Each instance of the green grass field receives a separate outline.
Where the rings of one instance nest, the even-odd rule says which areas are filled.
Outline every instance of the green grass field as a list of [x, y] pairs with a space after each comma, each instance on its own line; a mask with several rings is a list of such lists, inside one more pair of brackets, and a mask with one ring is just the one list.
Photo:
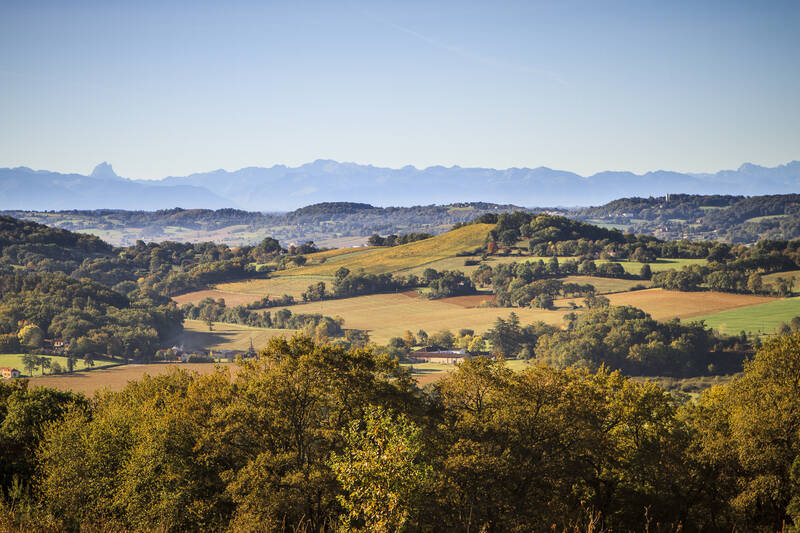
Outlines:
[[[649, 263], [652, 272], [659, 272], [672, 269], [679, 270], [685, 266], [692, 265], [703, 265], [707, 263], [706, 259], [678, 259], [658, 258], [655, 262]], [[645, 263], [624, 260], [616, 261], [621, 265], [627, 273], [638, 275], [642, 267]], [[552, 257], [534, 256], [523, 256], [516, 259], [519, 261], [537, 261], [541, 260], [547, 263]], [[575, 257], [563, 256], [558, 257], [559, 262], [563, 262], [576, 259]], [[606, 260], [596, 260], [595, 264], [599, 265], [611, 262]]]
[[[649, 264], [652, 272], [659, 272], [673, 269], [678, 271], [685, 266], [694, 265], [703, 265], [707, 263], [706, 259], [673, 259], [659, 258], [654, 262]], [[632, 261], [619, 261], [627, 273], [634, 274], [639, 274], [644, 263]], [[597, 265], [609, 262], [600, 260]]]
[[[0, 354], [0, 366], [11, 367], [15, 368], [20, 371], [23, 375], [28, 375], [23, 363], [22, 358], [24, 354]], [[75, 361], [75, 371], [86, 370], [90, 370], [119, 365], [122, 363], [100, 360], [95, 360], [95, 367], [87, 367], [82, 358]], [[66, 373], [67, 367], [67, 358], [62, 356], [46, 356], [53, 362], [57, 362]], [[40, 367], [37, 367], [30, 376], [39, 376], [43, 375]], [[45, 375], [49, 375], [53, 370], [45, 370]]]
[[249, 349], [251, 340], [256, 351], [265, 346], [269, 338], [276, 336], [290, 336], [297, 330], [256, 328], [240, 325], [214, 322], [210, 331], [206, 323], [196, 320], [185, 320], [184, 325], [184, 333], [179, 341], [186, 350], [230, 350], [245, 351]]
[[778, 278], [791, 279], [793, 283], [793, 293], [796, 294], [800, 289], [800, 270], [793, 270], [795, 271], [790, 271], [774, 273], [770, 274], [762, 275], [762, 282], [766, 284], [772, 284], [776, 282]]
[[713, 314], [697, 316], [696, 320], [704, 320], [707, 325], [725, 334], [738, 334], [741, 330], [753, 334], [765, 334], [774, 333], [782, 323], [787, 323], [794, 317], [800, 315], [800, 297], [794, 297], [721, 312]]
[[596, 292], [600, 294], [605, 294], [630, 291], [634, 287], [650, 287], [650, 280], [632, 280], [609, 278], [604, 278], [588, 276], [568, 276], [560, 279], [565, 283], [589, 284], [595, 287]]
[[782, 214], [779, 215], [772, 215], [756, 217], [751, 218], [744, 221], [746, 223], [755, 223], [768, 220], [772, 220], [786, 218], [790, 215]]

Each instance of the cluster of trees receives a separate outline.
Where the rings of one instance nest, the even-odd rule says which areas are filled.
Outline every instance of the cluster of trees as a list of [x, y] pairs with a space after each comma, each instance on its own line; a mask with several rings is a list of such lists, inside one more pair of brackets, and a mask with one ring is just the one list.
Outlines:
[[[560, 262], [555, 256], [545, 262], [541, 260], [500, 264], [494, 267], [483, 264], [471, 274], [471, 278], [475, 285], [483, 287], [490, 286], [497, 298], [498, 305], [507, 306], [550, 308], [555, 297], [585, 296], [595, 291], [591, 284], [568, 283], [555, 278], [577, 274], [590, 276], [620, 278], [637, 278], [626, 273], [621, 264], [612, 262], [597, 264], [591, 260], [585, 260], [579, 263], [571, 260]], [[651, 276], [649, 265], [644, 265], [638, 278], [647, 279]]]
[[417, 348], [460, 349], [468, 350], [471, 354], [489, 354], [489, 347], [486, 336], [478, 334], [472, 329], [463, 328], [454, 333], [447, 329], [429, 334], [425, 329], [418, 330], [416, 334], [409, 330], [405, 331], [403, 336], [390, 338], [386, 346], [376, 346], [376, 350], [380, 353], [389, 355], [402, 360], [408, 360], [408, 355]]
[[645, 198], [637, 197], [621, 198], [600, 206], [580, 208], [575, 211], [576, 216], [588, 218], [597, 218], [621, 216], [627, 216], [638, 219], [659, 220], [698, 218], [704, 216], [709, 208], [714, 209], [726, 208], [746, 198], [742, 196], [726, 195], [708, 195], [670, 194], [668, 202], [666, 196]]
[[45, 338], [64, 340], [66, 355], [103, 357], [108, 354], [140, 360], [150, 358], [160, 344], [182, 332], [182, 314], [168, 298], [153, 294], [139, 294], [137, 298], [129, 298], [104, 286], [86, 279], [77, 280], [60, 273], [31, 273], [17, 272], [12, 274], [0, 274], [0, 347], [5, 351], [15, 351], [11, 345], [15, 336], [19, 340], [18, 348], [33, 350], [40, 349]]
[[[594, 292], [594, 286], [588, 284], [566, 283], [553, 277], [579, 273], [598, 275], [597, 269], [587, 269], [585, 264], [579, 265], [572, 260], [559, 264], [558, 259], [554, 257], [546, 264], [542, 261], [535, 262], [509, 263], [497, 266], [493, 269], [487, 265], [483, 265], [472, 273], [472, 278], [476, 284], [485, 286], [491, 282], [492, 290], [497, 298], [497, 304], [503, 307], [535, 307], [549, 310], [553, 305], [553, 299], [558, 297], [583, 296]], [[608, 263], [618, 266], [618, 263]]]
[[[0, 320], [0, 351], [41, 350], [45, 339], [64, 339], [66, 356], [90, 358], [112, 355], [141, 360], [150, 359], [157, 349], [182, 331], [182, 314], [168, 296], [251, 274], [248, 264], [269, 261], [287, 253], [274, 238], [266, 238], [258, 245], [235, 248], [211, 243], [138, 243], [127, 248], [114, 248], [92, 236], [78, 234], [8, 217], [0, 217]], [[34, 326], [42, 335], [23, 335], [26, 328]]]
[[535, 349], [540, 336], [555, 332], [558, 328], [540, 321], [526, 326], [522, 326], [516, 313], [511, 312], [508, 319], [497, 318], [492, 328], [482, 336], [490, 343], [492, 355], [506, 357], [519, 357], [525, 359], [531, 359], [536, 357]]
[[257, 245], [232, 248], [221, 244], [207, 243], [180, 243], [176, 242], [148, 243], [139, 240], [135, 245], [123, 248], [114, 248], [93, 236], [74, 233], [8, 217], [0, 217], [0, 271], [5, 267], [23, 267], [26, 272], [61, 272], [77, 279], [87, 278], [127, 296], [134, 291], [150, 291], [166, 296], [170, 296], [219, 282], [254, 274], [249, 265], [271, 261], [287, 253], [274, 238], [268, 237]]
[[732, 243], [753, 243], [765, 239], [796, 239], [800, 237], [800, 194], [790, 194], [746, 197], [742, 196], [673, 194], [668, 197], [632, 198], [619, 199], [598, 207], [583, 208], [572, 211], [570, 215], [584, 221], [598, 220], [627, 226], [638, 233], [651, 233], [658, 230], [686, 236], [692, 239], [722, 240]]
[[292, 313], [289, 309], [279, 309], [274, 312], [269, 311], [257, 312], [243, 305], [227, 307], [224, 299], [205, 298], [196, 305], [189, 303], [180, 308], [185, 318], [195, 320], [203, 320], [211, 330], [214, 322], [230, 323], [262, 328], [289, 329], [301, 330], [313, 337], [323, 341], [336, 337], [343, 337], [345, 333], [343, 328], [344, 320], [340, 317], [333, 318], [319, 314]]
[[658, 385], [630, 380], [613, 371], [533, 365], [515, 374], [501, 362], [475, 357], [426, 390], [419, 390], [394, 359], [363, 350], [315, 344], [309, 338], [273, 339], [257, 359], [244, 362], [233, 377], [224, 372], [203, 376], [180, 371], [130, 383], [122, 392], [103, 394], [90, 403], [78, 395], [38, 388], [29, 390], [23, 382], [0, 385], [0, 525], [11, 530], [281, 530], [389, 532], [398, 531], [786, 531], [800, 524], [797, 421], [800, 417], [800, 333], [767, 343], [738, 377], [681, 406]]
[[112, 247], [95, 236], [75, 233], [5, 216], [0, 216], [0, 265], [19, 265], [31, 270], [52, 272], [56, 271], [69, 272], [77, 268], [85, 257], [107, 255], [112, 252]]
[[526, 240], [529, 253], [535, 256], [561, 256], [582, 257], [582, 259], [628, 259], [644, 262], [654, 262], [658, 257], [673, 258], [705, 258], [714, 243], [709, 242], [679, 241], [664, 241], [651, 236], [625, 233], [615, 229], [609, 229], [556, 215], [534, 214], [522, 212], [495, 215], [488, 214], [478, 218], [475, 222], [496, 223], [495, 227], [489, 232], [487, 250], [492, 254], [501, 246], [507, 250]]
[[729, 292], [761, 294], [759, 293], [772, 293], [783, 297], [792, 293], [792, 277], [779, 278], [770, 284], [763, 282], [762, 274], [797, 269], [800, 265], [800, 241], [772, 241], [764, 240], [751, 247], [735, 246], [719, 243], [710, 249], [708, 258], [709, 262], [705, 265], [692, 265], [684, 267], [680, 270], [671, 270], [657, 273], [652, 276], [653, 285], [671, 290], [692, 291], [706, 289]]
[[425, 296], [433, 299], [472, 294], [476, 292], [475, 286], [472, 280], [461, 271], [437, 271], [431, 268], [426, 268], [423, 272], [421, 280], [422, 284], [428, 288]]
[[[45, 355], [38, 355], [31, 353], [26, 353], [21, 358], [23, 367], [28, 375], [33, 375], [34, 371], [39, 368], [43, 376], [48, 369], [53, 374], [60, 374], [66, 372], [73, 372], [78, 359], [74, 354], [67, 354], [64, 367], [59, 361]], [[86, 354], [83, 359], [85, 366], [90, 367], [95, 366], [95, 361], [92, 354]]]
[[415, 275], [402, 276], [389, 274], [373, 274], [361, 272], [351, 272], [347, 267], [341, 267], [335, 271], [331, 289], [327, 289], [325, 282], [317, 282], [310, 285], [302, 295], [303, 301], [317, 301], [332, 298], [346, 298], [356, 296], [416, 288], [420, 283], [419, 278]]
[[371, 246], [383, 246], [390, 247], [427, 239], [432, 237], [433, 235], [429, 233], [410, 233], [399, 235], [391, 234], [384, 237], [376, 233], [371, 236], [368, 240], [368, 244]]
[[592, 302], [591, 308], [577, 315], [573, 313], [567, 316], [568, 323], [565, 330], [557, 329], [543, 335], [537, 340], [534, 351], [537, 360], [562, 368], [573, 366], [595, 369], [604, 366], [620, 370], [629, 375], [669, 376], [682, 377], [719, 373], [738, 372], [746, 352], [750, 347], [746, 337], [721, 337], [716, 335], [701, 322], [682, 324], [677, 319], [665, 323], [656, 321], [642, 310], [627, 306], [609, 306], [606, 302]]
[[428, 298], [440, 298], [475, 293], [475, 287], [471, 279], [459, 271], [439, 271], [429, 268], [424, 270], [421, 277], [411, 274], [405, 276], [389, 274], [373, 274], [361, 272], [351, 272], [347, 267], [341, 267], [335, 271], [331, 289], [322, 281], [311, 284], [302, 295], [303, 302], [316, 301], [332, 298], [346, 298], [362, 295], [373, 294], [425, 287], [429, 289], [425, 294]]

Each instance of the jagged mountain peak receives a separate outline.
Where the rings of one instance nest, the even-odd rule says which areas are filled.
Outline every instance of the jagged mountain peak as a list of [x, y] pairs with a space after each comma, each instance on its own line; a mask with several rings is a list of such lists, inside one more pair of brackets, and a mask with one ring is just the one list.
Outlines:
[[89, 177], [104, 179], [123, 179], [117, 175], [113, 169], [112, 165], [105, 161], [95, 166], [95, 167]]

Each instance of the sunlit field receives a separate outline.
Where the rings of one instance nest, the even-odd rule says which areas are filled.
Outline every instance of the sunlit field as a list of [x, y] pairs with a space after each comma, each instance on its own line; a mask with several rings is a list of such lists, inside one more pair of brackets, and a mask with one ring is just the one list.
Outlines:
[[460, 303], [448, 303], [448, 299], [432, 300], [403, 293], [369, 295], [337, 300], [322, 301], [288, 307], [294, 313], [317, 313], [333, 317], [340, 316], [345, 320], [344, 327], [367, 330], [372, 340], [380, 344], [385, 344], [391, 337], [401, 336], [407, 329], [415, 333], [421, 328], [430, 333], [445, 330], [456, 332], [463, 328], [473, 329], [478, 332], [491, 328], [497, 317], [507, 318], [513, 310], [524, 324], [540, 321], [561, 326], [566, 309], [552, 311], [526, 308], [466, 308]]
[[699, 316], [695, 318], [704, 320], [707, 325], [726, 334], [736, 334], [742, 331], [755, 334], [776, 332], [781, 323], [788, 323], [794, 316], [800, 316], [800, 297], [793, 298], [776, 300], [758, 305], [711, 314]]
[[650, 314], [654, 318], [658, 320], [665, 320], [673, 318], [688, 319], [732, 309], [743, 308], [774, 301], [772, 297], [715, 292], [690, 292], [668, 291], [663, 289], [656, 288], [644, 290], [612, 294], [607, 296], [613, 305], [627, 305], [639, 308]]

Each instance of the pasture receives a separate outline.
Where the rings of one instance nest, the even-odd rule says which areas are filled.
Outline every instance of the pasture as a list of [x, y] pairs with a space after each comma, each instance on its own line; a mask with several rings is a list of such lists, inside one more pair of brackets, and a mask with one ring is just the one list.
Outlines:
[[183, 345], [185, 350], [232, 350], [245, 351], [249, 349], [251, 339], [255, 350], [262, 348], [270, 338], [275, 336], [292, 335], [297, 330], [256, 328], [242, 325], [214, 322], [210, 332], [206, 323], [196, 320], [184, 320], [184, 331], [178, 342]]
[[[93, 371], [31, 378], [29, 382], [30, 387], [47, 387], [80, 393], [91, 396], [102, 390], [117, 392], [121, 390], [131, 381], [142, 379], [145, 375], [154, 376], [165, 374], [177, 370], [183, 370], [206, 375], [217, 371], [228, 372], [234, 377], [239, 367], [234, 363], [154, 363], [152, 364], [128, 364]], [[420, 387], [439, 380], [449, 372], [455, 369], [455, 365], [428, 363], [404, 364], [402, 366], [410, 369]], [[514, 371], [523, 371], [530, 363], [524, 360], [507, 360], [506, 365]]]
[[56, 389], [81, 393], [90, 396], [103, 389], [111, 391], [120, 391], [131, 381], [141, 379], [145, 374], [153, 376], [168, 373], [177, 369], [192, 371], [202, 374], [210, 374], [218, 368], [235, 373], [238, 366], [232, 363], [166, 363], [156, 364], [131, 364], [84, 372], [32, 378], [29, 382], [30, 387], [48, 387]]
[[644, 290], [611, 294], [607, 296], [613, 305], [629, 305], [643, 310], [657, 320], [667, 320], [673, 318], [687, 319], [740, 308], [747, 308], [774, 301], [772, 297], [715, 292], [689, 292], [669, 291], [658, 288]]
[[[707, 259], [673, 259], [659, 258], [654, 262], [648, 263], [653, 273], [669, 270], [679, 270], [685, 266], [698, 265], [706, 265]], [[638, 275], [645, 263], [624, 260], [619, 262], [627, 273]], [[610, 261], [599, 260], [595, 262], [599, 265]]]
[[[0, 367], [10, 367], [15, 368], [27, 376], [27, 372], [22, 361], [23, 354], [0, 354]], [[81, 357], [75, 361], [74, 369], [77, 371], [97, 369], [104, 367], [119, 365], [121, 363], [102, 360], [96, 360], [94, 367], [87, 367]], [[53, 362], [57, 362], [65, 372], [67, 368], [67, 357], [59, 356], [51, 356], [47, 356]], [[31, 376], [42, 376], [41, 367], [37, 367]], [[45, 370], [45, 375], [49, 375], [52, 370]]]
[[292, 313], [317, 313], [333, 317], [340, 316], [345, 320], [344, 327], [367, 330], [372, 340], [379, 344], [385, 344], [392, 337], [401, 336], [407, 329], [415, 333], [421, 328], [430, 333], [445, 330], [456, 332], [462, 328], [468, 328], [480, 332], [491, 328], [498, 317], [507, 318], [512, 311], [516, 313], [524, 325], [540, 320], [555, 325], [561, 325], [566, 309], [552, 311], [526, 308], [469, 308], [459, 301], [450, 303], [450, 299], [432, 300], [403, 293], [368, 295], [344, 299], [313, 302], [289, 307]]
[[208, 289], [195, 291], [176, 296], [171, 299], [181, 306], [188, 303], [197, 304], [202, 300], [206, 298], [211, 298], [215, 300], [223, 299], [227, 306], [245, 305], [262, 300], [261, 294], [255, 294], [241, 293], [217, 289]]
[[633, 287], [650, 287], [650, 280], [633, 280], [609, 278], [604, 278], [588, 276], [568, 276], [560, 279], [565, 283], [589, 284], [593, 286], [598, 294], [605, 294], [630, 291]]
[[[405, 363], [400, 366], [410, 369], [419, 387], [421, 387], [439, 380], [455, 369], [457, 365], [452, 364], [432, 363]], [[530, 361], [519, 359], [510, 359], [505, 361], [505, 365], [514, 372], [518, 372], [522, 371], [530, 365]]]
[[698, 316], [695, 318], [704, 320], [707, 325], [725, 334], [736, 334], [743, 331], [753, 334], [764, 334], [776, 332], [781, 323], [788, 323], [794, 316], [800, 316], [800, 297], [776, 300], [747, 307]]
[[771, 284], [776, 282], [778, 278], [782, 278], [786, 280], [792, 280], [794, 292], [796, 292], [796, 290], [800, 290], [800, 270], [793, 270], [795, 271], [790, 271], [774, 273], [770, 274], [762, 275], [762, 282], [766, 284]]
[[[309, 275], [282, 276], [282, 275], [265, 279], [254, 279], [223, 283], [216, 286], [216, 290], [233, 295], [240, 295], [254, 298], [252, 302], [266, 296], [279, 297], [285, 294], [292, 296], [299, 300], [309, 285], [322, 280], [328, 284], [332, 281], [329, 276]], [[184, 297], [195, 293], [187, 293]], [[174, 297], [176, 301], [182, 297]]]

